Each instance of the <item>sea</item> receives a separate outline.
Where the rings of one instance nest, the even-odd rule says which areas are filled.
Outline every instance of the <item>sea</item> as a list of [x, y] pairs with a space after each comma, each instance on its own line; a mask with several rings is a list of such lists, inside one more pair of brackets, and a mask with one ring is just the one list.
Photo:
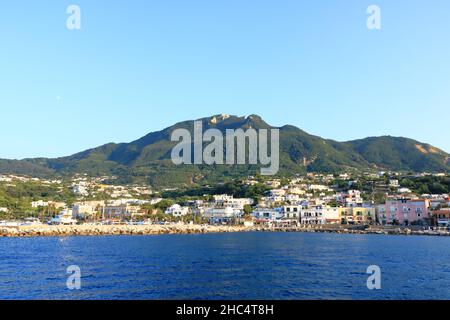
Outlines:
[[193, 235], [42, 237], [22, 238], [0, 238], [0, 299], [91, 300], [105, 299], [124, 300], [134, 299], [203, 300], [273, 300], [399, 300], [433, 300], [450, 299], [450, 237], [369, 235], [310, 233], [247, 232]]

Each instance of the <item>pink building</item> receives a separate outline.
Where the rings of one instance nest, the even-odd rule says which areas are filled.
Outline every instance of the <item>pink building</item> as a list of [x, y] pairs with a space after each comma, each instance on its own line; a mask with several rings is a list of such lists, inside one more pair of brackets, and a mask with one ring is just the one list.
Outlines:
[[420, 221], [424, 219], [429, 219], [430, 204], [430, 200], [426, 199], [397, 199], [395, 200], [388, 200], [386, 201], [384, 213], [386, 217], [386, 222], [389, 224], [398, 223], [404, 225], [408, 225], [412, 223]]

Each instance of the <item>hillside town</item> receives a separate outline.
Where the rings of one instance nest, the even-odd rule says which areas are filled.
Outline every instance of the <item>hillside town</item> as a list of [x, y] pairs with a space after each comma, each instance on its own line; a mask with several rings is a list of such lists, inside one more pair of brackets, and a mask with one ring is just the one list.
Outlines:
[[[450, 193], [418, 193], [423, 190], [430, 191], [428, 187], [414, 185], [411, 181], [427, 179], [438, 192], [438, 181], [449, 181], [449, 176], [445, 174], [424, 174], [409, 176], [391, 172], [379, 172], [368, 174], [309, 174], [290, 178], [264, 179], [260, 177], [249, 177], [239, 182], [238, 186], [243, 190], [259, 190], [246, 197], [241, 197], [228, 193], [217, 193], [220, 189], [197, 195], [189, 195], [189, 188], [184, 191], [178, 189], [152, 190], [150, 186], [136, 185], [113, 185], [114, 177], [93, 178], [86, 176], [76, 176], [69, 179], [46, 180], [14, 175], [0, 175], [0, 190], [11, 194], [11, 190], [24, 188], [17, 196], [17, 201], [9, 200], [2, 194], [0, 198], [0, 226], [11, 226], [41, 224], [60, 225], [91, 224], [166, 224], [173, 223], [277, 227], [342, 225], [351, 226], [398, 226], [439, 227], [448, 228], [450, 224]], [[11, 204], [20, 201], [25, 202], [20, 208]], [[31, 192], [32, 186], [40, 192]], [[199, 189], [200, 193], [209, 189]]]

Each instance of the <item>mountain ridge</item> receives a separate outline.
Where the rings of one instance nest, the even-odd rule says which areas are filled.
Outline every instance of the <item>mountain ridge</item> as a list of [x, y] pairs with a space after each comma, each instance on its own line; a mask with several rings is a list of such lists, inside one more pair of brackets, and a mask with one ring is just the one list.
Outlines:
[[280, 174], [315, 172], [337, 173], [352, 170], [384, 170], [418, 172], [450, 172], [450, 154], [429, 144], [403, 137], [383, 136], [365, 138], [341, 142], [312, 135], [293, 125], [286, 125], [279, 127], [271, 126], [258, 115], [238, 116], [221, 114], [194, 120], [182, 121], [161, 130], [152, 132], [128, 143], [109, 143], [79, 152], [69, 156], [54, 158], [32, 158], [20, 160], [0, 159], [0, 173], [22, 174], [39, 176], [66, 175], [84, 173], [95, 176], [102, 175], [116, 175], [126, 182], [143, 181], [158, 184], [168, 177], [169, 185], [179, 183], [191, 184], [203, 180], [222, 180], [226, 177], [245, 176], [256, 173], [258, 166], [250, 165], [228, 166], [184, 165], [182, 169], [171, 162], [170, 158], [171, 150], [178, 143], [170, 141], [171, 132], [176, 129], [184, 128], [192, 132], [194, 121], [201, 121], [204, 129], [215, 128], [223, 132], [227, 129], [269, 129], [276, 128], [280, 130]]

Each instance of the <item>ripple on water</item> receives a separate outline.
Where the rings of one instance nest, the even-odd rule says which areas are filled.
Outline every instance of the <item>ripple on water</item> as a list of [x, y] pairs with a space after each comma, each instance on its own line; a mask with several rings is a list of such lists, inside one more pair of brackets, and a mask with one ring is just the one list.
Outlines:
[[[273, 299], [450, 299], [450, 238], [432, 237], [403, 237], [299, 233], [238, 233], [230, 234], [142, 236], [92, 237], [38, 238], [0, 238], [0, 299]], [[382, 272], [382, 291], [369, 291], [366, 286], [366, 268], [372, 264], [379, 265]], [[82, 290], [69, 291], [66, 286], [66, 268], [73, 264], [80, 266], [82, 275]]]

